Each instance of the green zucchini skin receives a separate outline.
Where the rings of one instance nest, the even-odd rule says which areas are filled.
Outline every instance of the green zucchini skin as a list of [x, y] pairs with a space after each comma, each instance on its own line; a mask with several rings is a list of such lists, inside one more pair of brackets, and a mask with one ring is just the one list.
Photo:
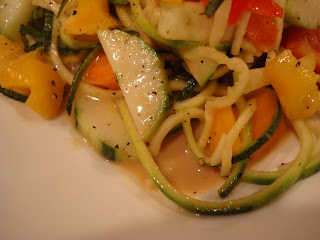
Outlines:
[[116, 159], [116, 152], [114, 148], [110, 146], [103, 142], [101, 142], [101, 154], [108, 159], [112, 161], [115, 161]]
[[198, 84], [196, 80], [193, 78], [189, 80], [188, 80], [185, 87], [183, 88], [179, 94], [176, 99], [176, 101], [183, 101], [187, 99], [191, 94], [197, 85]]
[[1, 93], [6, 96], [17, 101], [19, 101], [25, 103], [27, 101], [28, 97], [29, 96], [24, 95], [14, 91], [8, 89], [2, 88], [0, 85], [0, 93]]
[[74, 100], [76, 93], [78, 87], [84, 73], [86, 69], [90, 64], [97, 56], [102, 50], [102, 46], [101, 45], [97, 45], [88, 55], [81, 65], [77, 71], [74, 76], [69, 94], [68, 101], [67, 99], [66, 109], [69, 116], [71, 115], [72, 108], [72, 104]]
[[[252, 183], [262, 185], [268, 185], [272, 183], [277, 179], [281, 177], [285, 172], [284, 170], [278, 171], [273, 171], [269, 172], [250, 170], [252, 169], [246, 169], [242, 177], [242, 180]], [[316, 155], [313, 159], [312, 158], [302, 173], [299, 179], [300, 180], [307, 178], [311, 176], [320, 171], [320, 154]]]
[[218, 189], [218, 193], [221, 198], [224, 198], [228, 196], [240, 180], [245, 169], [248, 163], [248, 159], [244, 159], [238, 162], [233, 165], [232, 170], [224, 184]]
[[299, 137], [301, 144], [301, 150], [293, 163], [287, 171], [278, 179], [270, 185], [255, 193], [246, 197], [229, 201], [219, 202], [202, 201], [183, 194], [173, 187], [167, 180], [159, 169], [146, 145], [139, 136], [139, 135], [129, 110], [124, 100], [117, 102], [118, 109], [123, 118], [129, 137], [142, 165], [143, 165], [148, 174], [163, 193], [174, 202], [184, 208], [194, 212], [203, 214], [220, 215], [233, 214], [245, 212], [258, 208], [274, 199], [287, 190], [299, 179], [311, 156], [313, 139], [310, 131], [303, 121], [296, 121], [292, 123]]
[[49, 11], [46, 11], [45, 14], [45, 20], [44, 24], [43, 37], [44, 51], [49, 51], [49, 50], [51, 43], [52, 34], [53, 18], [53, 13]]
[[109, 0], [109, 3], [116, 5], [125, 5], [129, 3], [128, 0]]
[[70, 0], [63, 0], [60, 7], [59, 11], [57, 15], [57, 19], [59, 17], [63, 10], [65, 6], [69, 1]]
[[261, 136], [257, 139], [248, 145], [246, 146], [244, 150], [232, 156], [232, 163], [235, 163], [242, 160], [247, 158], [256, 151], [264, 145], [271, 137], [275, 132], [279, 126], [280, 124], [281, 118], [280, 103], [279, 100], [272, 120], [269, 126]]

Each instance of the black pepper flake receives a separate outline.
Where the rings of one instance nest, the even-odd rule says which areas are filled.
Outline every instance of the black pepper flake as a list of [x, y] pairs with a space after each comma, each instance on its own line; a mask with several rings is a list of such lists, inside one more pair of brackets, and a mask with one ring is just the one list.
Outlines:
[[153, 91], [152, 93], [155, 95], [157, 95], [157, 92]]
[[204, 60], [201, 60], [201, 63], [204, 63]]
[[55, 81], [53, 79], [51, 82], [52, 87], [53, 86], [55, 86]]
[[130, 145], [130, 142], [128, 142], [127, 145]]
[[96, 129], [96, 126], [93, 126], [94, 129]]
[[307, 109], [311, 108], [309, 107], [311, 106], [307, 106]]
[[299, 67], [301, 63], [300, 62], [299, 60], [296, 65], [296, 67]]
[[72, 15], [76, 15], [77, 13], [77, 11], [75, 9], [72, 14]]
[[118, 144], [114, 147], [117, 149], [119, 149], [119, 145]]
[[58, 71], [58, 69], [57, 68], [53, 68], [54, 71]]

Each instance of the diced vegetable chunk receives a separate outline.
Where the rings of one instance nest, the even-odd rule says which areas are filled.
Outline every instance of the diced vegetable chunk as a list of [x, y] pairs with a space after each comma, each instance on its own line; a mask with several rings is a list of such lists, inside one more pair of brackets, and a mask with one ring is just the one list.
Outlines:
[[86, 70], [84, 74], [84, 80], [89, 83], [98, 86], [108, 89], [116, 90], [120, 88], [116, 80], [116, 78], [112, 68], [106, 55], [103, 50], [97, 57], [89, 66]]
[[313, 53], [316, 58], [316, 67], [315, 71], [316, 73], [320, 73], [320, 30], [316, 29], [312, 30], [303, 29], [299, 28], [290, 28], [287, 33], [285, 45], [286, 48], [291, 50], [293, 55], [297, 58], [300, 58], [305, 56], [311, 53]]
[[246, 38], [252, 41], [252, 42], [256, 48], [260, 51], [267, 52], [273, 48], [275, 44], [277, 37], [277, 31], [276, 22], [274, 17], [258, 15], [259, 14], [251, 14], [251, 16], [246, 30], [245, 37]]
[[14, 90], [18, 89], [27, 91], [29, 88], [31, 92], [26, 102], [27, 105], [44, 118], [53, 118], [57, 116], [63, 99], [64, 87], [64, 82], [58, 73], [45, 63], [34, 57], [30, 54], [26, 54], [21, 56], [18, 60], [12, 63], [3, 74], [4, 79], [1, 79], [1, 86], [5, 88]]
[[61, 31], [63, 34], [70, 35], [81, 35], [96, 36], [98, 30], [108, 29], [117, 27], [118, 25], [116, 21], [109, 13], [109, 8], [108, 1], [104, 0], [94, 0], [90, 1], [84, 0], [77, 0], [78, 6], [74, 12], [72, 16], [71, 15], [63, 26], [62, 25]]
[[311, 116], [320, 108], [320, 102], [316, 83], [318, 78], [318, 75], [314, 73], [312, 69], [305, 66], [306, 58], [302, 61], [297, 60], [292, 54], [290, 50], [286, 50], [271, 61], [266, 64], [264, 75], [270, 82], [276, 91], [283, 109], [288, 118], [293, 119], [303, 119]]

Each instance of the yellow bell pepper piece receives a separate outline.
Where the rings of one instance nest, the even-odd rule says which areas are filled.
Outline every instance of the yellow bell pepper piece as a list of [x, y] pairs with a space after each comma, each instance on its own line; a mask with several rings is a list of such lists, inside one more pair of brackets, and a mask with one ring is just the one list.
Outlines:
[[274, 59], [266, 64], [264, 72], [264, 76], [271, 84], [275, 90], [279, 98], [282, 108], [289, 119], [303, 119], [311, 116], [320, 108], [320, 102], [318, 94], [318, 89], [316, 83], [319, 76], [314, 71], [315, 61], [314, 56], [310, 55], [298, 60], [293, 56], [290, 50], [286, 50]]
[[88, 36], [96, 35], [98, 30], [109, 29], [115, 28], [119, 25], [114, 18], [109, 14], [109, 6], [107, 0], [77, 0], [78, 5], [73, 14], [67, 20], [60, 30], [63, 34], [70, 35], [90, 35]]
[[39, 60], [40, 55], [38, 59], [30, 54], [26, 54], [21, 56], [18, 60], [13, 62], [3, 74], [4, 79], [1, 80], [1, 86], [5, 88], [14, 90], [18, 89], [27, 91], [28, 90], [31, 92], [26, 102], [27, 105], [44, 118], [54, 118], [58, 113], [62, 104], [64, 89], [64, 83], [59, 74], [50, 67], [50, 66]]
[[24, 47], [21, 41], [12, 42], [2, 35], [0, 35], [0, 76], [3, 71], [9, 63], [15, 60], [21, 55], [24, 53]]

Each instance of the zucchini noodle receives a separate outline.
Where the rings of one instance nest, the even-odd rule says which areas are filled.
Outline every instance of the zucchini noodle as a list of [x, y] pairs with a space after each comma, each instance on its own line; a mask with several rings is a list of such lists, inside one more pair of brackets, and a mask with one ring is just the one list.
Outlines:
[[231, 8], [231, 0], [225, 0], [221, 5], [214, 15], [214, 19], [212, 27], [210, 31], [209, 40], [209, 45], [210, 47], [214, 47], [220, 42], [226, 31], [228, 20], [229, 13]]
[[231, 54], [233, 55], [237, 55], [240, 53], [240, 49], [244, 35], [246, 31], [247, 26], [250, 18], [251, 14], [247, 12], [245, 12], [239, 20], [236, 26], [234, 33], [234, 38], [232, 43]]
[[211, 107], [206, 104], [205, 107], [205, 112], [204, 116], [205, 122], [200, 138], [199, 138], [197, 143], [200, 149], [204, 149], [207, 144], [212, 131], [213, 123], [214, 118], [213, 117], [215, 110], [215, 109]]
[[200, 165], [207, 165], [209, 166], [210, 159], [209, 158], [202, 150], [197, 144], [197, 143], [194, 137], [191, 124], [189, 114], [190, 116], [188, 109], [184, 109], [182, 110], [183, 114], [183, 120], [182, 124], [184, 133], [187, 140], [187, 141], [189, 148], [195, 157], [197, 158]]
[[240, 115], [232, 128], [227, 135], [227, 137], [224, 145], [224, 149], [221, 154], [221, 161], [222, 165], [220, 174], [223, 176], [227, 176], [230, 172], [232, 165], [231, 159], [232, 157], [232, 148], [235, 141], [238, 136], [245, 125], [251, 118], [257, 107], [256, 104], [255, 99], [252, 99], [247, 102], [247, 106]]
[[193, 97], [181, 102], [176, 102], [173, 107], [174, 111], [180, 110], [187, 107], [189, 108], [192, 107], [199, 107], [205, 104], [208, 98], [209, 97], [213, 95], [217, 86], [217, 82], [213, 81], [214, 82], [210, 82], [207, 87], [194, 97]]
[[132, 17], [132, 15], [129, 7], [125, 5], [116, 5], [115, 8], [118, 16], [121, 23], [126, 28], [130, 30], [134, 30], [138, 32], [141, 38], [149, 44], [149, 45], [154, 46], [154, 44], [152, 40], [149, 35], [148, 35], [143, 31]]
[[215, 97], [209, 98], [208, 103], [214, 107], [218, 108], [222, 108], [231, 105], [236, 102], [238, 98], [242, 95], [249, 80], [249, 71], [248, 67], [244, 62], [244, 61], [238, 58], [229, 58], [224, 54], [212, 48], [206, 47], [197, 47], [185, 53], [184, 56], [191, 61], [200, 57], [208, 57], [214, 60], [219, 64], [225, 64], [230, 70], [234, 70], [238, 75], [238, 81], [235, 81], [234, 86], [228, 88], [228, 95], [221, 97]]
[[[184, 116], [182, 111], [177, 111], [177, 112], [171, 115], [166, 119], [163, 122], [153, 136], [149, 144], [149, 149], [152, 155], [154, 156], [158, 154], [160, 150], [161, 146], [163, 140], [173, 128], [177, 126], [184, 121]], [[192, 118], [197, 118], [201, 120], [203, 120], [204, 116], [204, 112], [202, 109], [196, 108], [190, 108], [192, 109], [188, 109], [189, 117]]]
[[61, 25], [59, 18], [57, 20], [54, 16], [53, 22], [52, 35], [52, 41], [50, 46], [49, 53], [51, 60], [55, 68], [56, 69], [57, 69], [62, 78], [63, 79], [70, 85], [72, 84], [73, 76], [73, 75], [66, 67], [63, 63], [60, 57], [60, 55], [58, 51], [58, 38]]

